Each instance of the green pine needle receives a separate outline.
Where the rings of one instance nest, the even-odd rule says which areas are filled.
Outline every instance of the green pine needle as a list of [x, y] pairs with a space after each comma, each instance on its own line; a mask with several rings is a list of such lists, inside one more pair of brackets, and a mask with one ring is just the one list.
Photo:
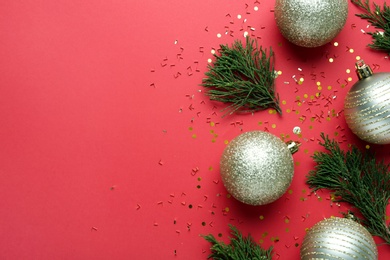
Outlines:
[[389, 227], [386, 223], [386, 210], [390, 197], [390, 176], [389, 165], [382, 161], [378, 162], [372, 154], [368, 153], [362, 153], [357, 147], [353, 146], [351, 150], [346, 152], [342, 150], [337, 142], [330, 139], [321, 132], [321, 138], [325, 141], [320, 143], [328, 152], [317, 152], [312, 157], [317, 164], [314, 170], [310, 171], [307, 177], [307, 184], [315, 191], [319, 189], [328, 189], [334, 192], [335, 197], [337, 201], [346, 202], [354, 206], [361, 214], [364, 218], [357, 218], [358, 222], [366, 226], [367, 229], [372, 235], [381, 237], [385, 240], [386, 244], [390, 245], [390, 232]]
[[368, 45], [370, 48], [378, 50], [385, 51], [390, 55], [390, 7], [386, 5], [386, 1], [383, 6], [382, 10], [381, 7], [375, 3], [373, 3], [374, 10], [371, 9], [369, 0], [366, 0], [363, 4], [362, 0], [351, 0], [353, 4], [357, 5], [366, 12], [362, 14], [355, 14], [359, 17], [366, 20], [371, 23], [374, 27], [383, 30], [381, 31], [371, 32], [367, 33], [372, 36], [373, 43]]
[[208, 257], [208, 259], [221, 260], [272, 260], [272, 246], [267, 250], [263, 249], [258, 245], [254, 242], [253, 238], [249, 234], [247, 237], [243, 237], [239, 230], [235, 226], [229, 225], [231, 232], [232, 236], [228, 245], [222, 242], [216, 240], [216, 238], [211, 234], [202, 237], [207, 241], [211, 243], [211, 253]]
[[204, 74], [208, 77], [204, 78], [201, 85], [209, 89], [206, 94], [211, 98], [209, 99], [231, 104], [226, 109], [230, 115], [236, 112], [253, 112], [270, 108], [274, 108], [280, 115], [282, 112], [279, 106], [279, 97], [275, 95], [274, 82], [275, 78], [274, 63], [274, 52], [270, 49], [269, 54], [258, 45], [256, 39], [250, 39], [250, 37], [246, 37], [246, 47], [239, 41], [235, 41], [230, 48], [228, 45], [220, 45], [220, 55], [214, 54], [215, 60], [213, 63], [208, 65], [208, 71]]

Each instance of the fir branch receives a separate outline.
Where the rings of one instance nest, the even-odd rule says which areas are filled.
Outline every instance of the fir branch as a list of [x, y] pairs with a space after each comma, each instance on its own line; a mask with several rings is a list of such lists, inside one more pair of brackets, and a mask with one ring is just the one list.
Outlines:
[[274, 67], [274, 53], [271, 47], [269, 53], [258, 46], [257, 40], [246, 36], [246, 46], [244, 47], [240, 41], [235, 41], [230, 48], [228, 45], [220, 45], [220, 55], [214, 54], [215, 60], [213, 63], [208, 65], [208, 70], [205, 74], [206, 78], [204, 78], [201, 85], [209, 89], [206, 94], [211, 98], [209, 99], [231, 104], [226, 108], [229, 114], [236, 112], [253, 112], [270, 108], [274, 108], [280, 115], [282, 112], [279, 106], [279, 97], [276, 95], [274, 87], [275, 74]]
[[377, 3], [373, 3], [374, 10], [371, 9], [369, 0], [365, 0], [363, 4], [362, 0], [351, 0], [351, 2], [362, 9], [365, 13], [355, 15], [359, 17], [368, 21], [374, 27], [383, 30], [381, 31], [369, 32], [368, 34], [372, 36], [372, 40], [373, 40], [372, 44], [367, 45], [373, 49], [389, 52], [387, 53], [390, 54], [390, 7], [386, 5], [386, 1], [382, 9]]
[[272, 246], [267, 250], [263, 249], [258, 245], [254, 242], [253, 238], [249, 234], [247, 237], [243, 237], [239, 230], [235, 227], [233, 225], [229, 225], [231, 232], [232, 236], [230, 239], [230, 244], [228, 245], [223, 242], [217, 241], [215, 237], [211, 234], [202, 237], [207, 241], [211, 243], [211, 253], [208, 257], [208, 259], [221, 260], [272, 260]]
[[321, 138], [325, 141], [320, 143], [328, 152], [316, 152], [312, 157], [317, 164], [314, 170], [310, 171], [307, 177], [307, 184], [315, 191], [319, 189], [328, 189], [334, 192], [337, 201], [349, 203], [359, 210], [363, 218], [357, 218], [358, 222], [366, 226], [367, 229], [372, 235], [381, 237], [385, 240], [386, 244], [390, 245], [390, 232], [389, 227], [386, 223], [386, 210], [390, 197], [390, 176], [389, 165], [375, 159], [374, 155], [369, 153], [362, 153], [357, 147], [353, 146], [351, 150], [344, 152], [336, 141], [330, 139], [321, 132]]

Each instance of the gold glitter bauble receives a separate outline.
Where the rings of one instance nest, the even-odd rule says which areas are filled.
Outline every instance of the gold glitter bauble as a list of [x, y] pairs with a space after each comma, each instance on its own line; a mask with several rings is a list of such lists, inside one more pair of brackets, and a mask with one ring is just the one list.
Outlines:
[[348, 14], [348, 0], [276, 0], [274, 14], [277, 25], [282, 35], [291, 42], [299, 46], [306, 47], [319, 47], [329, 42], [336, 37], [345, 25]]
[[337, 259], [344, 260], [374, 260], [378, 259], [378, 253], [376, 245], [371, 234], [361, 225], [351, 219], [334, 217], [323, 220], [317, 223], [308, 231], [303, 241], [300, 252], [301, 260], [312, 260], [316, 259], [329, 260], [333, 260]]
[[269, 133], [261, 131], [252, 131], [241, 134], [231, 141], [224, 151], [220, 163], [221, 177], [226, 188], [231, 195], [238, 200], [246, 204], [253, 205], [262, 205], [270, 203], [281, 197], [285, 192], [289, 186], [293, 178], [294, 168], [292, 153], [286, 144], [279, 138]]
[[371, 68], [362, 61], [361, 62], [356, 63], [357, 71], [360, 80], [352, 86], [345, 99], [344, 112], [347, 124], [354, 134], [364, 141], [375, 144], [390, 144], [390, 73], [385, 73], [385, 72], [373, 74]]

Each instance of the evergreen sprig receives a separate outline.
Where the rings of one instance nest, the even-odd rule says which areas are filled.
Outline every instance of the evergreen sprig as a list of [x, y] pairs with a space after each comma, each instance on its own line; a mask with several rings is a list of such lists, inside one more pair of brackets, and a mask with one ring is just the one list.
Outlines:
[[275, 79], [274, 62], [274, 53], [270, 47], [269, 53], [260, 46], [259, 47], [256, 39], [252, 39], [248, 36], [246, 39], [246, 46], [244, 47], [241, 41], [236, 40], [230, 48], [228, 45], [220, 45], [219, 55], [214, 54], [215, 60], [213, 63], [208, 65], [208, 71], [204, 74], [208, 77], [204, 78], [201, 85], [209, 89], [206, 94], [211, 98], [209, 99], [231, 104], [225, 108], [229, 112], [224, 115], [236, 112], [253, 112], [270, 108], [274, 108], [280, 115], [282, 112], [279, 106], [279, 98], [275, 91], [274, 83]]
[[223, 242], [219, 241], [211, 234], [202, 237], [206, 240], [211, 243], [211, 253], [208, 257], [208, 259], [221, 260], [272, 260], [272, 246], [267, 251], [256, 244], [250, 234], [246, 237], [243, 237], [241, 233], [237, 228], [232, 225], [229, 225], [231, 231], [232, 237], [230, 237], [230, 244], [226, 244]]
[[360, 212], [363, 217], [359, 217], [355, 216], [357, 221], [364, 225], [371, 234], [383, 238], [386, 244], [390, 245], [390, 234], [389, 227], [386, 222], [386, 210], [390, 197], [390, 178], [389, 165], [381, 161], [377, 161], [374, 155], [367, 152], [363, 154], [355, 145], [347, 152], [343, 151], [335, 140], [328, 140], [330, 139], [321, 132], [321, 137], [324, 141], [319, 143], [325, 148], [327, 152], [316, 152], [312, 157], [317, 164], [314, 170], [310, 171], [307, 177], [307, 184], [315, 191], [319, 189], [328, 189], [334, 192], [335, 201], [346, 202], [354, 206]]
[[368, 32], [372, 37], [373, 42], [367, 46], [377, 50], [385, 51], [390, 55], [390, 7], [386, 5], [386, 1], [382, 9], [377, 3], [373, 3], [374, 10], [371, 9], [369, 0], [366, 0], [363, 4], [362, 0], [351, 0], [353, 4], [357, 5], [366, 12], [362, 14], [355, 14], [359, 17], [366, 20], [371, 23], [374, 27], [382, 30], [383, 31]]

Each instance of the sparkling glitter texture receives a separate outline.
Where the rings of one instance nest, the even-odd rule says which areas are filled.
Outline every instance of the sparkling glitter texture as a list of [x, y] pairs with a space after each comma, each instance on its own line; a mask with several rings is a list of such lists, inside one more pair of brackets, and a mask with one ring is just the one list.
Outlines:
[[341, 31], [345, 24], [348, 14], [348, 0], [276, 0], [274, 13], [277, 25], [280, 31], [285, 38], [296, 45], [304, 47], [319, 47], [331, 41]]
[[361, 225], [350, 219], [333, 217], [319, 222], [308, 231], [303, 241], [300, 252], [301, 260], [318, 259], [322, 259], [365, 260], [373, 260], [378, 259], [378, 252], [374, 241], [370, 233]]
[[347, 124], [354, 134], [356, 134], [361, 139], [370, 143], [379, 144], [390, 144], [390, 73], [386, 73], [382, 72], [373, 74], [361, 79], [352, 86], [345, 99], [344, 112]]
[[252, 131], [241, 134], [231, 141], [224, 151], [220, 162], [222, 179], [225, 186], [229, 193], [238, 200], [246, 204], [253, 205], [262, 205], [270, 203], [281, 197], [285, 192], [291, 183], [294, 172], [294, 165], [292, 155], [286, 144], [279, 138], [269, 133], [260, 131]]

